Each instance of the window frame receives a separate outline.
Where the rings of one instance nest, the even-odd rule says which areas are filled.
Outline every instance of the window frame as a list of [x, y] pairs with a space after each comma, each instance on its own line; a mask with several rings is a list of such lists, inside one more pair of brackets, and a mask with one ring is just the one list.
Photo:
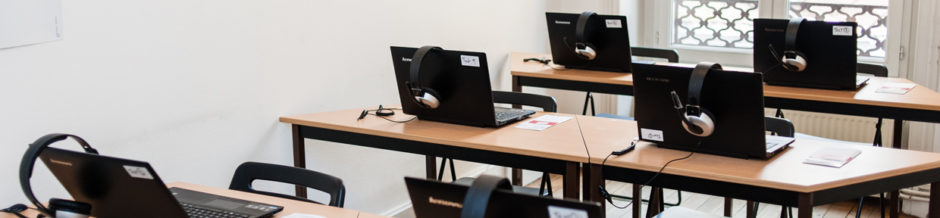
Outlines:
[[[673, 44], [674, 33], [675, 5], [678, 0], [668, 0], [666, 1], [647, 1], [643, 8], [652, 13], [643, 13], [642, 19], [650, 22], [643, 22], [647, 25], [642, 26], [641, 43], [648, 46], [675, 49], [679, 52], [682, 62], [690, 62], [709, 61], [721, 63], [727, 66], [752, 67], [753, 58], [751, 49], [726, 48]], [[889, 0], [888, 14], [892, 18], [887, 20], [889, 28], [886, 44], [886, 53], [884, 58], [859, 57], [858, 62], [883, 63], [888, 67], [890, 76], [898, 76], [900, 61], [904, 58], [904, 36], [910, 34], [910, 20], [904, 11], [910, 11], [910, 3], [903, 0]], [[758, 18], [768, 18], [787, 19], [790, 0], [758, 0]]]

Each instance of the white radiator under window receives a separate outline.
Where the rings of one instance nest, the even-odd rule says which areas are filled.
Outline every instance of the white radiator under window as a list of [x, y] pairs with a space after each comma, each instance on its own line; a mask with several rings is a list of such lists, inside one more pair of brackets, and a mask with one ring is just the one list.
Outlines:
[[[800, 111], [787, 110], [783, 110], [784, 116], [794, 124], [796, 132], [822, 137], [839, 140], [867, 143], [873, 143], [875, 132], [875, 125], [877, 122], [877, 118], [841, 115]], [[893, 139], [893, 120], [885, 118], [882, 122], [882, 144], [886, 147], [890, 147]], [[775, 116], [776, 108], [765, 108], [765, 116], [771, 117]]]

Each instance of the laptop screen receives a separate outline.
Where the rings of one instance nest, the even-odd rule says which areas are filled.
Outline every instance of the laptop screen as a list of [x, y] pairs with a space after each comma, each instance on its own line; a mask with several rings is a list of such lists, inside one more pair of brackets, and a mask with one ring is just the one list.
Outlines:
[[803, 54], [806, 64], [805, 70], [799, 72], [786, 69], [781, 65], [782, 55], [787, 49], [785, 42], [785, 36], [789, 21], [784, 19], [754, 19], [754, 45], [753, 54], [755, 71], [765, 74], [764, 79], [768, 84], [833, 89], [844, 89], [853, 90], [857, 88], [856, 77], [857, 49], [857, 39], [855, 31], [857, 24], [853, 22], [839, 22], [803, 21], [799, 26], [793, 51]]
[[[606, 215], [598, 202], [582, 202], [559, 199], [548, 198], [502, 190], [497, 190], [490, 198], [486, 213], [486, 218], [519, 217], [544, 218], [553, 217], [578, 217], [601, 218]], [[406, 177], [405, 180], [412, 203], [416, 218], [456, 217], [460, 217], [464, 198], [469, 187], [463, 185]]]
[[[593, 15], [588, 19], [584, 28], [584, 41], [579, 41], [576, 35], [576, 31], [580, 14], [562, 13], [555, 13], [547, 12], [546, 17], [553, 62], [568, 68], [622, 72], [631, 72], [631, 54], [626, 17], [618, 15]], [[586, 60], [574, 51], [578, 43], [583, 43], [592, 48], [596, 54], [594, 60]]]
[[683, 128], [681, 119], [673, 104], [670, 92], [675, 91], [683, 103], [687, 103], [689, 82], [692, 68], [685, 67], [641, 64], [635, 64], [633, 77], [636, 106], [636, 119], [642, 140], [649, 141], [663, 147], [740, 157], [756, 157], [765, 158], [766, 152], [764, 124], [763, 87], [761, 80], [761, 74], [718, 70], [712, 70], [706, 75], [702, 89], [700, 103], [701, 107], [711, 112], [715, 125], [715, 129], [711, 136], [702, 138], [691, 134]]
[[420, 119], [476, 126], [495, 126], [495, 120], [493, 100], [486, 57], [485, 53], [445, 50], [429, 52], [425, 55], [418, 80], [420, 86], [434, 91], [440, 103], [439, 107], [434, 109], [424, 108], [415, 102], [407, 84], [410, 78], [410, 70], [412, 57], [418, 48], [398, 47], [392, 46], [391, 52], [402, 108], [405, 113], [415, 115]]

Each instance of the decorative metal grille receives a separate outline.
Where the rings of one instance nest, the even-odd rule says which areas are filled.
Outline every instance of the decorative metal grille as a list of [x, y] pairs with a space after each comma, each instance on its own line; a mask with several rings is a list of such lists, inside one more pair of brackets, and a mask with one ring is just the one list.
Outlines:
[[[677, 0], [674, 34], [674, 43], [685, 45], [730, 48], [738, 48], [749, 49], [753, 47], [753, 19], [758, 18], [758, 0]], [[802, 17], [812, 20], [839, 21], [853, 21], [859, 23], [858, 34], [858, 56], [879, 57], [885, 57], [885, 43], [887, 35], [887, 6], [798, 2], [794, 1], [790, 4], [789, 17]]]
[[856, 31], [858, 36], [857, 52], [859, 56], [874, 57], [885, 57], [885, 44], [887, 36], [887, 28], [888, 6], [862, 5], [836, 4], [805, 2], [791, 2], [789, 13], [790, 17], [801, 17], [811, 20], [838, 21], [850, 21], [858, 23], [858, 27]]
[[753, 19], [758, 18], [758, 0], [682, 0], [677, 1], [675, 27], [675, 37], [674, 42], [678, 44], [715, 47], [740, 48], [751, 48], [753, 44]]

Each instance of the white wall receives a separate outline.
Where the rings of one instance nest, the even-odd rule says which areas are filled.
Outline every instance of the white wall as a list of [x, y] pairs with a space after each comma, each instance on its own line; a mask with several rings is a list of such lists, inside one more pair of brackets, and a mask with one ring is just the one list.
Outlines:
[[[247, 160], [291, 164], [290, 127], [277, 121], [278, 116], [372, 106], [382, 103], [398, 103], [389, 51], [389, 45], [414, 46], [431, 44], [450, 49], [486, 51], [495, 88], [509, 90], [509, 74], [502, 72], [509, 51], [547, 52], [544, 19], [545, 3], [541, 1], [357, 1], [291, 0], [271, 1], [221, 0], [187, 1], [180, 0], [154, 1], [89, 0], [63, 2], [64, 41], [0, 50], [0, 144], [6, 152], [0, 153], [0, 175], [9, 175], [0, 184], [0, 206], [25, 201], [14, 176], [27, 143], [46, 133], [56, 132], [74, 133], [84, 137], [104, 154], [149, 161], [166, 181], [183, 181], [226, 188], [236, 165]], [[402, 176], [423, 176], [423, 156], [308, 140], [308, 167], [344, 178], [348, 190], [346, 207], [373, 213], [386, 213], [407, 201]], [[39, 166], [34, 181], [40, 199], [66, 195], [44, 167]], [[66, 142], [56, 147], [73, 147]]]

